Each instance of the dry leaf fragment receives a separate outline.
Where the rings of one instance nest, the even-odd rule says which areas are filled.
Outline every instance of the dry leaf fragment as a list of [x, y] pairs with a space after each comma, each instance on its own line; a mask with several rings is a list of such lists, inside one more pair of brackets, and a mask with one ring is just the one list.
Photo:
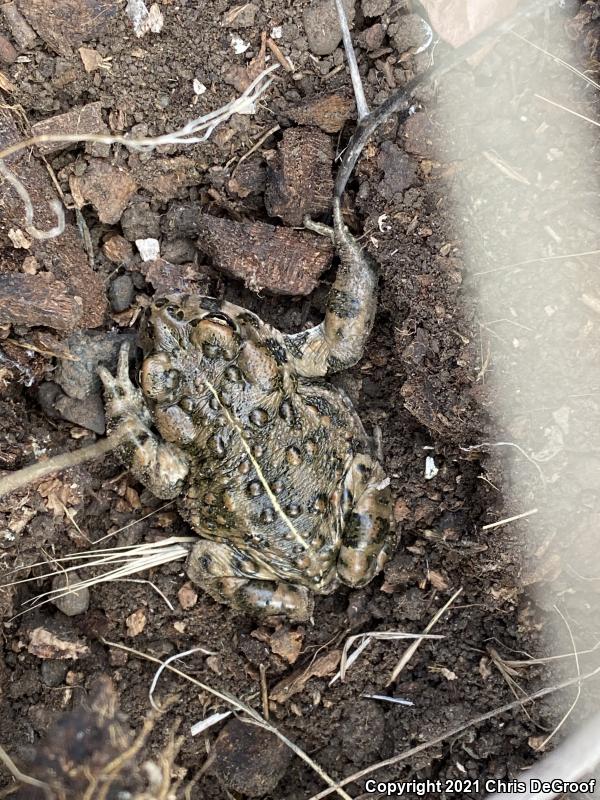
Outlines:
[[315, 677], [325, 677], [333, 674], [336, 670], [339, 664], [341, 657], [341, 650], [333, 650], [328, 653], [315, 660], [312, 664], [305, 668], [298, 670], [278, 683], [270, 694], [270, 699], [281, 704], [294, 695], [302, 691], [310, 678]]
[[12, 93], [16, 91], [16, 87], [8, 78], [3, 72], [0, 72], [0, 89], [8, 93]]
[[125, 619], [127, 631], [130, 636], [134, 637], [143, 632], [146, 624], [146, 615], [144, 609], [138, 609]]
[[43, 659], [74, 660], [90, 652], [89, 648], [83, 641], [68, 641], [42, 627], [33, 630], [30, 634], [30, 641], [28, 647], [28, 652], [35, 656]]
[[293, 664], [295, 663], [301, 651], [303, 640], [303, 630], [299, 629], [291, 630], [284, 626], [282, 626], [273, 633], [269, 642], [271, 650], [274, 654], [278, 655], [285, 659], [288, 663]]

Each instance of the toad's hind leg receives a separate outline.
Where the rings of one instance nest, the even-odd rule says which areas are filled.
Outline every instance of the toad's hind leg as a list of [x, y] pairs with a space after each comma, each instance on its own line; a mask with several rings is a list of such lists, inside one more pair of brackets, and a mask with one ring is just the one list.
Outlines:
[[293, 621], [305, 621], [311, 618], [314, 606], [312, 594], [308, 589], [278, 580], [264, 568], [230, 545], [201, 539], [192, 549], [186, 567], [187, 573], [191, 580], [202, 588], [216, 601], [259, 617], [282, 615]]
[[120, 351], [116, 377], [103, 367], [99, 367], [98, 373], [104, 385], [106, 404], [106, 414], [109, 433], [123, 439], [116, 449], [120, 459], [130, 470], [134, 477], [138, 480], [156, 496], [162, 499], [172, 499], [180, 493], [189, 468], [187, 458], [184, 453], [175, 446], [160, 440], [150, 428], [151, 418], [140, 390], [134, 386], [129, 377], [128, 346], [124, 344]]
[[366, 585], [381, 569], [387, 560], [395, 543], [392, 527], [391, 496], [389, 486], [380, 465], [367, 456], [360, 455], [355, 458], [346, 478], [344, 490], [347, 505], [342, 542], [338, 558], [337, 570], [340, 580], [347, 585], [357, 587]]

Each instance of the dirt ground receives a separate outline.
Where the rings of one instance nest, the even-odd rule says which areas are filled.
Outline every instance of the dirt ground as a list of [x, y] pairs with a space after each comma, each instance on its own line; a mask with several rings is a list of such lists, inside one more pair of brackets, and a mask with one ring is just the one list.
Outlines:
[[[149, 711], [148, 689], [157, 666], [105, 644], [114, 641], [161, 659], [195, 647], [205, 648], [179, 664], [198, 680], [261, 709], [261, 668], [270, 692], [286, 677], [320, 663], [325, 674], [310, 678], [295, 694], [270, 705], [270, 720], [336, 780], [427, 741], [477, 715], [576, 674], [573, 658], [524, 666], [504, 662], [571, 652], [574, 645], [557, 633], [566, 618], [578, 651], [591, 650], [600, 638], [597, 558], [584, 576], [569, 566], [591, 544], [598, 510], [598, 350], [597, 254], [561, 261], [568, 291], [549, 269], [542, 294], [531, 273], [545, 269], [538, 253], [516, 245], [523, 230], [552, 228], [563, 254], [597, 252], [598, 218], [573, 219], [559, 187], [536, 181], [537, 168], [510, 132], [520, 121], [559, 157], [590, 210], [596, 204], [598, 145], [582, 153], [577, 131], [586, 121], [536, 102], [535, 93], [548, 94], [557, 76], [578, 88], [581, 79], [533, 47], [505, 38], [472, 63], [462, 65], [420, 96], [420, 108], [404, 124], [390, 119], [367, 146], [346, 195], [347, 220], [381, 268], [379, 313], [364, 359], [337, 380], [353, 398], [368, 430], [381, 428], [385, 470], [392, 480], [399, 545], [383, 573], [364, 589], [317, 598], [313, 624], [285, 625], [276, 630], [199, 594], [192, 607], [182, 608], [186, 578], [180, 561], [152, 570], [145, 581], [94, 585], [87, 611], [68, 618], [50, 603], [19, 616], [24, 601], [51, 587], [46, 579], [2, 590], [3, 636], [0, 742], [19, 765], [30, 765], [40, 740], [56, 719], [84, 703], [99, 676], [112, 679], [127, 726], [138, 731]], [[203, 144], [144, 155], [102, 145], [73, 146], [45, 156], [68, 205], [77, 201], [74, 181], [102, 163], [121, 167], [136, 185], [114, 222], [101, 221], [93, 204], [82, 207], [103, 297], [86, 292], [82, 319], [70, 331], [41, 325], [2, 324], [0, 347], [0, 469], [14, 470], [40, 457], [87, 445], [97, 437], [71, 411], [70, 422], [40, 396], [40, 385], [53, 381], [73, 329], [126, 334], [135, 328], [134, 310], [158, 290], [131, 249], [124, 264], [109, 260], [104, 245], [113, 236], [160, 239], [161, 253], [195, 289], [241, 303], [284, 330], [298, 330], [320, 320], [333, 271], [325, 272], [313, 294], [300, 298], [253, 291], [223, 274], [195, 246], [194, 225], [182, 223], [184, 206], [232, 220], [280, 223], [266, 213], [265, 185], [284, 131], [296, 127], [295, 108], [323, 94], [352, 98], [341, 46], [324, 56], [311, 52], [302, 20], [308, 1], [268, 0], [249, 10], [221, 0], [198, 3], [163, 1], [164, 27], [137, 39], [120, 3], [87, 36], [65, 42], [41, 35], [20, 50], [4, 17], [0, 29], [21, 55], [1, 68], [11, 85], [0, 111], [19, 129], [94, 102], [110, 131], [152, 136], [175, 128], [239, 95], [240, 69], [259, 53], [262, 31], [271, 36], [294, 69], [280, 69], [254, 115], [235, 116]], [[2, 572], [77, 551], [123, 527], [110, 542], [122, 546], [190, 532], [176, 512], [151, 496], [109, 455], [0, 500]], [[576, 699], [573, 687], [469, 728], [466, 732], [374, 774], [378, 780], [510, 778], [539, 758], [537, 750]], [[403, 20], [419, 4], [356, 2], [353, 32], [369, 104], [376, 105], [431, 62], [431, 49], [415, 55], [401, 48]], [[156, 695], [179, 694], [150, 737], [149, 755], [162, 749], [177, 718], [184, 738], [174, 769], [191, 776], [210, 759], [222, 723], [193, 738], [189, 727], [225, 705], [199, 688], [164, 673]], [[283, 757], [275, 740], [267, 739], [257, 753], [245, 739], [235, 749], [234, 767], [209, 764], [188, 797], [243, 797], [238, 781], [256, 796]], [[550, 23], [567, 31], [580, 70], [597, 79], [599, 22], [596, 5], [573, 0], [518, 28], [528, 39], [543, 44]], [[432, 630], [444, 638], [424, 642], [391, 686], [388, 678], [408, 645], [400, 641], [374, 640], [341, 682], [329, 683], [337, 667], [321, 657], [341, 649], [348, 635], [372, 631], [420, 632], [459, 588], [462, 592]], [[508, 173], [524, 194], [498, 220], [502, 246], [478, 238], [477, 275], [466, 257], [462, 231], [477, 227], [479, 187], [502, 197]], [[572, 369], [573, 383], [551, 398], [519, 389], [518, 368], [523, 352], [541, 372], [550, 339]], [[278, 786], [264, 796], [281, 800], [308, 800], [326, 785], [301, 758], [292, 757]], [[14, 247], [6, 217], [1, 230], [1, 273], [20, 273], [56, 262], [48, 251]], [[39, 627], [87, 647], [75, 660], [43, 659], [31, 651], [31, 633]], [[565, 531], [546, 499], [559, 497], [565, 484], [575, 485], [577, 511], [564, 507], [572, 523]], [[536, 508], [545, 534], [532, 548], [528, 518], [490, 529], [483, 526]], [[599, 692], [592, 679], [559, 736], [587, 715]], [[569, 444], [537, 459], [565, 415], [570, 412]], [[102, 66], [86, 73], [79, 50], [82, 45], [103, 57]], [[339, 153], [353, 128], [352, 111], [341, 131], [327, 134]], [[480, 295], [507, 311], [489, 322], [477, 302]], [[577, 112], [596, 119], [593, 87], [588, 87]], [[286, 659], [274, 641], [301, 642], [300, 651]], [[516, 400], [501, 409], [495, 399], [499, 384]], [[579, 656], [582, 674], [598, 665], [593, 652]], [[134, 295], [124, 309], [115, 311], [117, 289]], [[345, 787], [352, 797], [366, 796], [364, 779]], [[410, 706], [365, 697], [374, 694], [409, 700]], [[235, 53], [232, 36], [250, 45], [244, 53]], [[584, 311], [571, 316], [571, 301]], [[477, 446], [507, 441], [515, 446]], [[485, 797], [482, 789], [461, 796]]]

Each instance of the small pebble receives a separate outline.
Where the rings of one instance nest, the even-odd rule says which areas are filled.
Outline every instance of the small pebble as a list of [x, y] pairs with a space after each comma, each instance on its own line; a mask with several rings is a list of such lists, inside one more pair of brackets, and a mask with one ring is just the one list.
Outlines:
[[41, 677], [44, 684], [50, 687], [55, 688], [63, 684], [69, 667], [65, 661], [55, 660], [44, 660], [41, 665]]
[[[76, 591], [71, 591], [53, 600], [54, 605], [63, 613], [68, 616], [74, 616], [86, 612], [89, 606], [90, 598], [89, 589], [83, 588]], [[52, 585], [52, 590], [63, 589], [72, 586], [80, 581], [79, 575], [74, 571], [64, 574], [57, 575], [53, 580]]]
[[134, 287], [133, 282], [130, 276], [126, 274], [117, 276], [110, 284], [108, 295], [112, 310], [117, 313], [121, 312], [130, 307], [134, 297]]
[[0, 60], [8, 64], [13, 63], [16, 59], [18, 54], [11, 42], [4, 36], [0, 34]]
[[[303, 17], [304, 25], [309, 48], [316, 55], [322, 56], [332, 54], [341, 42], [342, 36], [334, 0], [319, 0], [319, 2], [313, 2], [305, 11]], [[355, 9], [354, 0], [344, 0], [344, 4], [350, 25], [354, 19]]]

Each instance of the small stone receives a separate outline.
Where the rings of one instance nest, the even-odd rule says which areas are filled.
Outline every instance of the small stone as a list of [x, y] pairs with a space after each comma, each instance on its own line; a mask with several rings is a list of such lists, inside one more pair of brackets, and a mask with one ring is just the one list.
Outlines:
[[[32, 125], [32, 132], [34, 136], [49, 134], [85, 134], [108, 133], [108, 129], [102, 118], [101, 111], [101, 102], [94, 102], [80, 108], [75, 108], [63, 114], [45, 119]], [[37, 147], [44, 156], [57, 152], [73, 145], [67, 142], [42, 142]]]
[[110, 284], [108, 295], [112, 310], [116, 313], [122, 312], [131, 306], [135, 294], [135, 290], [133, 282], [130, 276], [125, 274], [116, 277]]
[[401, 55], [409, 51], [416, 53], [421, 52], [427, 48], [431, 42], [433, 37], [432, 31], [429, 25], [422, 17], [417, 14], [407, 14], [399, 17], [398, 21], [389, 26], [388, 33], [396, 49]]
[[377, 189], [384, 198], [391, 201], [398, 198], [407, 189], [415, 183], [417, 175], [417, 165], [415, 160], [404, 152], [392, 142], [386, 141], [382, 143], [378, 159], [378, 166], [383, 172], [383, 177], [377, 185]]
[[215, 742], [214, 757], [212, 768], [225, 787], [230, 791], [252, 797], [259, 797], [271, 793], [284, 775], [291, 759], [291, 752], [284, 742], [270, 732], [255, 725], [246, 724], [237, 719], [232, 719], [223, 729]]
[[364, 16], [369, 17], [373, 17], [380, 16], [386, 12], [391, 6], [391, 0], [362, 0], [361, 6]]
[[119, 235], [115, 235], [102, 244], [102, 250], [104, 254], [111, 262], [119, 264], [126, 264], [133, 258], [133, 249], [131, 244], [123, 237]]
[[382, 46], [385, 36], [385, 27], [380, 23], [376, 23], [363, 31], [359, 37], [359, 41], [368, 51], [372, 51], [376, 50]]
[[89, 163], [87, 171], [81, 176], [71, 176], [69, 183], [72, 194], [80, 207], [88, 200], [97, 211], [100, 222], [112, 225], [119, 221], [123, 212], [127, 207], [137, 188], [137, 184], [126, 170], [120, 167], [114, 166], [102, 159], [92, 159]]
[[97, 394], [93, 394], [83, 399], [74, 399], [60, 392], [54, 400], [54, 407], [61, 417], [66, 420], [101, 435], [105, 433], [106, 427], [103, 402], [101, 397]]
[[8, 27], [14, 39], [22, 50], [30, 50], [37, 37], [35, 32], [22, 15], [17, 8], [15, 2], [9, 2], [0, 6], [0, 10]]
[[136, 246], [143, 262], [149, 261], [153, 261], [159, 258], [160, 254], [160, 242], [155, 238], [145, 238], [141, 239], [136, 239], [135, 242]]
[[44, 684], [52, 688], [55, 688], [63, 684], [68, 670], [68, 665], [64, 662], [53, 660], [47, 660], [42, 662], [41, 669], [41, 677]]
[[0, 60], [8, 64], [13, 63], [16, 59], [18, 54], [11, 42], [4, 36], [0, 34]]
[[[334, 0], [313, 0], [312, 4], [304, 11], [303, 20], [309, 48], [316, 55], [322, 56], [332, 54], [343, 39]], [[355, 0], [343, 0], [349, 23], [353, 22], [355, 11]]]
[[96, 71], [106, 64], [104, 57], [96, 50], [92, 48], [80, 47], [78, 51], [84, 67], [85, 71], [89, 73]]
[[162, 248], [162, 257], [170, 263], [180, 265], [193, 261], [196, 254], [196, 250], [193, 240], [186, 238], [177, 238], [163, 243]]
[[124, 211], [121, 217], [121, 225], [124, 237], [131, 242], [141, 239], [153, 238], [157, 239], [160, 235], [160, 214], [151, 210], [149, 203], [144, 202], [140, 202], [132, 205]]
[[87, 332], [73, 334], [68, 340], [70, 359], [65, 358], [61, 359], [54, 376], [55, 380], [69, 396], [81, 400], [93, 394], [99, 395], [101, 390], [101, 382], [97, 375], [98, 364], [102, 364], [114, 370], [118, 353], [122, 344], [126, 342], [132, 343], [135, 338], [135, 334], [129, 335], [108, 332], [102, 333]]
[[125, 622], [127, 630], [129, 636], [134, 637], [142, 633], [145, 627], [147, 621], [145, 611], [142, 609], [138, 609], [126, 618]]
[[193, 607], [197, 603], [198, 595], [192, 586], [191, 583], [187, 582], [179, 590], [177, 596], [182, 609], [187, 610]]
[[[89, 606], [90, 598], [89, 589], [84, 587], [75, 591], [72, 590], [65, 594], [54, 599], [53, 600], [54, 605], [63, 613], [68, 616], [75, 616], [86, 612]], [[81, 580], [79, 576], [75, 571], [55, 576], [52, 582], [52, 590], [67, 590], [72, 586]]]

